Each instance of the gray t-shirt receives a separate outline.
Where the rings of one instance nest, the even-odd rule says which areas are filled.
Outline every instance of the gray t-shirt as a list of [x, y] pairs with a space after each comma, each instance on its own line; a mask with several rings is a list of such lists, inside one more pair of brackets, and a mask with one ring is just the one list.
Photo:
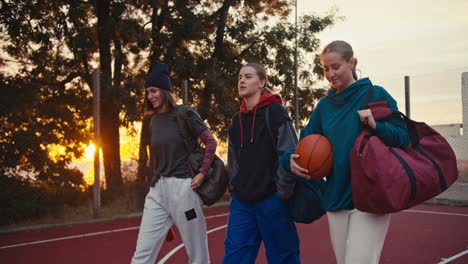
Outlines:
[[[175, 106], [171, 111], [154, 115], [150, 122], [150, 135], [151, 147], [150, 149], [151, 157], [155, 159], [156, 163], [156, 170], [153, 170], [157, 180], [160, 176], [167, 177], [190, 178], [188, 167], [188, 157], [190, 153], [187, 151], [182, 134], [177, 123], [177, 110]], [[207, 127], [199, 115], [195, 110], [191, 109], [188, 112], [189, 121], [193, 130], [191, 133], [197, 139], [201, 132], [207, 128]]]

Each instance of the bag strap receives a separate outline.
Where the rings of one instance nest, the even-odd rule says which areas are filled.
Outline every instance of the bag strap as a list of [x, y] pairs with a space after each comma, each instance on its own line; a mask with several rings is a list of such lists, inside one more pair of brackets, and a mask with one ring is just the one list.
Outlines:
[[271, 139], [272, 145], [274, 150], [278, 157], [278, 155], [277, 146], [275, 144], [274, 137], [270, 122], [270, 113], [269, 115], [270, 109], [270, 105], [266, 106], [265, 115], [265, 121], [267, 128], [267, 130]]
[[[374, 87], [373, 85], [368, 88], [365, 99], [362, 105], [361, 110], [368, 109], [369, 109], [372, 107], [369, 105], [372, 99], [374, 92]], [[366, 130], [370, 131], [369, 128], [370, 128], [369, 125], [364, 124], [361, 122], [359, 122], [361, 130], [362, 131]]]
[[180, 130], [183, 137], [185, 147], [188, 152], [192, 152], [195, 148], [197, 144], [196, 142], [192, 148], [190, 143], [191, 141], [191, 133], [192, 129], [187, 112], [190, 110], [190, 107], [186, 105], [179, 105], [177, 106], [176, 107], [176, 116], [178, 125]]
[[[407, 117], [406, 115], [401, 112], [397, 110], [393, 110], [388, 107], [388, 103], [385, 101], [381, 101], [371, 102], [374, 92], [374, 86], [372, 85], [368, 90], [366, 96], [363, 106], [363, 109], [370, 109], [374, 113], [380, 113], [384, 112], [390, 114], [381, 114], [388, 117], [382, 118], [375, 118], [376, 121], [386, 119], [392, 116], [399, 116], [403, 118], [405, 123], [408, 130], [409, 138], [412, 146], [416, 146], [420, 144], [419, 143], [420, 138], [416, 128], [416, 122]], [[361, 126], [363, 129], [367, 127], [361, 123]]]
[[369, 105], [370, 101], [371, 102], [374, 92], [374, 85], [373, 85], [369, 87], [367, 91], [365, 100], [364, 101], [363, 105], [361, 109], [366, 109], [370, 108]]
[[408, 130], [409, 139], [411, 143], [412, 146], [414, 147], [419, 145], [420, 138], [416, 127], [417, 122], [416, 122], [412, 120], [402, 113], [398, 111], [397, 111], [404, 120], [406, 124], [406, 126]]
[[[156, 165], [155, 159], [151, 151], [149, 151], [149, 162], [146, 164], [152, 169], [156, 169], [157, 167], [157, 163]], [[151, 115], [150, 119], [149, 117], [149, 128], [147, 132], [149, 136], [149, 145], [151, 145], [152, 129], [152, 120], [154, 115]], [[151, 146], [150, 147], [151, 149]]]
[[269, 106], [266, 106], [265, 115], [265, 121], [267, 128], [267, 130], [271, 138], [272, 140], [273, 138], [273, 133], [272, 133], [270, 121], [269, 116]]

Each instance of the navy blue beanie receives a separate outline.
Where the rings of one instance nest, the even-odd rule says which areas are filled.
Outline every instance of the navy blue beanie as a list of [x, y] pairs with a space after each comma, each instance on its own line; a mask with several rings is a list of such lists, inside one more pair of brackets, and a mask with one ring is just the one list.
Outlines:
[[145, 84], [145, 88], [150, 87], [155, 87], [169, 91], [172, 91], [172, 85], [170, 80], [169, 75], [168, 65], [164, 63], [159, 63], [153, 67], [151, 71], [148, 75]]

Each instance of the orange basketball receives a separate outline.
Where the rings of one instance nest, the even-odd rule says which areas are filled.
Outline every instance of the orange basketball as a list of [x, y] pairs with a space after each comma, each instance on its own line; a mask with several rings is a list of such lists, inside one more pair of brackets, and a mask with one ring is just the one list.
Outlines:
[[296, 163], [309, 171], [309, 175], [313, 178], [321, 178], [329, 175], [332, 169], [333, 159], [332, 151], [332, 147], [329, 141], [325, 136], [318, 134], [312, 134], [307, 136], [300, 140], [294, 153], [300, 155], [300, 157], [296, 159]]

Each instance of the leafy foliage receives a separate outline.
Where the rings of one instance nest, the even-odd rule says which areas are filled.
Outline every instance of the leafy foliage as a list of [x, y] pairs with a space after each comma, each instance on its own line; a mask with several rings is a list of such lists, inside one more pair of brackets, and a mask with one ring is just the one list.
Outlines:
[[[0, 134], [0, 173], [15, 174], [19, 171], [29, 171], [28, 176], [47, 183], [55, 182], [59, 186], [72, 186], [77, 191], [84, 187], [83, 177], [76, 177], [79, 172], [73, 169], [67, 169], [67, 165], [75, 158], [80, 156], [83, 151], [81, 143], [87, 141], [90, 135], [86, 120], [90, 117], [91, 111], [90, 104], [91, 96], [90, 92], [82, 88], [86, 78], [79, 78], [83, 73], [82, 60], [74, 57], [83, 55], [81, 45], [90, 39], [80, 35], [72, 25], [78, 21], [85, 23], [85, 17], [80, 17], [82, 12], [69, 13], [59, 7], [59, 2], [51, 1], [38, 5], [30, 1], [22, 1], [18, 3], [3, 3], [0, 17], [2, 33], [3, 49], [15, 62], [8, 65], [15, 74], [1, 73], [0, 78], [2, 85], [0, 96], [2, 128], [5, 132]], [[63, 146], [63, 150], [54, 157], [49, 154], [54, 146]], [[62, 42], [67, 42], [65, 48]]]
[[[0, 198], [2, 202], [0, 209], [0, 225], [6, 225], [15, 223], [25, 219], [31, 220], [39, 218], [46, 215], [55, 216], [61, 215], [66, 205], [71, 206], [76, 206], [81, 204], [88, 199], [90, 192], [83, 190], [77, 190], [73, 187], [38, 181], [4, 175], [0, 175], [0, 185], [5, 187], [0, 194]], [[80, 172], [74, 170], [74, 178], [80, 181], [81, 177]], [[61, 177], [55, 177], [58, 179]]]
[[[203, 8], [199, 13], [194, 5], [195, 1], [165, 1], [169, 6], [160, 5], [156, 10], [161, 27], [153, 29], [151, 64], [164, 60], [172, 66], [172, 81], [177, 85], [184, 80], [189, 80], [189, 101], [209, 123], [211, 128], [222, 140], [225, 136], [231, 115], [238, 110], [240, 99], [237, 94], [237, 75], [241, 66], [247, 62], [254, 61], [263, 65], [269, 73], [270, 86], [282, 95], [288, 109], [292, 114], [296, 111], [293, 103], [294, 93], [294, 73], [295, 25], [288, 21], [293, 1], [253, 1], [201, 1]], [[320, 72], [312, 71], [320, 42], [315, 34], [335, 24], [338, 19], [333, 12], [323, 18], [309, 15], [301, 17], [298, 23], [298, 64], [301, 71], [299, 75], [299, 114], [302, 120], [307, 118], [313, 108], [315, 100], [321, 97], [325, 91], [315, 84], [317, 77], [321, 77]], [[228, 14], [223, 24], [222, 13], [227, 9]], [[221, 45], [217, 42], [220, 38], [219, 32], [223, 32]], [[168, 17], [185, 18], [172, 20]]]
[[[0, 24], [0, 84], [0, 121], [2, 125], [0, 136], [0, 174], [20, 177], [25, 170], [28, 177], [48, 186], [68, 186], [74, 190], [83, 189], [84, 183], [78, 172], [68, 167], [72, 160], [81, 155], [83, 146], [91, 140], [93, 68], [100, 66], [103, 99], [101, 121], [106, 181], [121, 182], [118, 129], [121, 125], [130, 126], [132, 122], [143, 120], [143, 132], [148, 119], [143, 119], [144, 87], [145, 76], [155, 63], [164, 62], [169, 63], [176, 94], [181, 98], [182, 92], [180, 87], [183, 80], [188, 80], [189, 104], [197, 109], [219, 139], [224, 140], [231, 116], [238, 110], [240, 102], [237, 92], [237, 77], [240, 67], [247, 62], [254, 61], [263, 65], [269, 73], [270, 87], [281, 94], [290, 113], [295, 113], [294, 96], [294, 61], [296, 28], [288, 19], [291, 14], [294, 1], [288, 0], [219, 0], [101, 1], [42, 1], [26, 0], [22, 1], [1, 1]], [[333, 12], [323, 17], [308, 15], [300, 17], [297, 27], [299, 116], [302, 121], [306, 120], [316, 101], [325, 91], [315, 83], [322, 73], [317, 65], [317, 50], [320, 44], [316, 34], [335, 24], [340, 18]], [[146, 152], [147, 139], [141, 135], [140, 164], [146, 164]], [[51, 156], [53, 146], [63, 146], [62, 150]]]

